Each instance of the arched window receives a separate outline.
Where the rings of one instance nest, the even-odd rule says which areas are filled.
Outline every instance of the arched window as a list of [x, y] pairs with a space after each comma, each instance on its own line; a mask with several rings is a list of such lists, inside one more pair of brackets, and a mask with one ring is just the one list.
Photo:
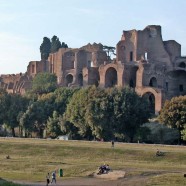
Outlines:
[[66, 77], [66, 86], [70, 86], [68, 85], [73, 82], [73, 78], [72, 74], [68, 74]]
[[153, 87], [157, 87], [157, 79], [154, 77], [153, 76], [150, 80], [149, 86]]
[[115, 87], [113, 86], [117, 85], [117, 71], [115, 70], [116, 69], [111, 67], [107, 69], [105, 77], [105, 85], [106, 89], [108, 87]]

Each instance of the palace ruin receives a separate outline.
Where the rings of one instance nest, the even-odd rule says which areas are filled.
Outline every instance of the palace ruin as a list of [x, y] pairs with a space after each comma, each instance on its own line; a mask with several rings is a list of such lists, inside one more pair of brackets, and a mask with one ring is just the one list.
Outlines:
[[103, 49], [103, 45], [94, 43], [76, 49], [70, 48], [65, 49], [61, 48], [55, 53], [51, 53], [48, 58], [48, 60], [34, 61], [29, 62], [26, 73], [13, 75], [0, 75], [0, 86], [9, 92], [14, 93], [24, 94], [27, 90], [31, 88], [31, 83], [33, 78], [37, 73], [46, 72], [55, 73], [57, 77], [59, 86], [66, 87], [84, 87], [90, 85], [94, 85], [105, 88], [116, 86], [117, 87], [122, 87], [129, 86], [135, 89], [138, 94], [142, 96], [147, 96], [150, 101], [154, 103], [155, 113], [158, 113], [162, 107], [166, 99], [170, 100], [174, 96], [186, 95], [186, 57], [181, 56], [181, 45], [174, 40], [162, 41], [161, 27], [157, 25], [151, 25], [142, 30], [137, 30], [123, 31], [121, 39], [116, 46], [116, 58], [112, 60], [108, 60], [107, 54]]

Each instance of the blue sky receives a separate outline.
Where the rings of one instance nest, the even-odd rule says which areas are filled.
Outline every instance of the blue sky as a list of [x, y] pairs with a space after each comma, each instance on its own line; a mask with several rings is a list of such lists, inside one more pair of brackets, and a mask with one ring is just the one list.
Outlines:
[[142, 30], [148, 25], [162, 25], [162, 34], [163, 40], [175, 40], [182, 45], [182, 55], [186, 55], [186, 0], [8, 0], [0, 0], [0, 74], [8, 74], [24, 72], [26, 71], [29, 61], [36, 60], [40, 60], [40, 53], [39, 48], [45, 36], [50, 38], [54, 35], [58, 36], [60, 40], [68, 44], [69, 47], [73, 48], [80, 47], [89, 43], [95, 42], [105, 44], [103, 45], [115, 46], [120, 39], [123, 30], [132, 30], [130, 29]]

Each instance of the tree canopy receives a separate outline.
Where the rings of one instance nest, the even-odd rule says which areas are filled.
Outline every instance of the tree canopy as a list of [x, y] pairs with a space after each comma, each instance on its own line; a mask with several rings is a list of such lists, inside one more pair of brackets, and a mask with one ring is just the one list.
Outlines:
[[45, 37], [43, 38], [43, 42], [40, 47], [41, 59], [46, 60], [48, 59], [50, 51], [51, 51], [51, 42], [49, 38]]
[[58, 51], [60, 47], [61, 48], [68, 48], [68, 45], [64, 42], [61, 43], [58, 37], [54, 35], [51, 39], [51, 41], [48, 37], [44, 37], [43, 40], [43, 41], [40, 47], [41, 59], [43, 60], [47, 60], [49, 56], [50, 53], [54, 53]]
[[103, 48], [104, 51], [106, 51], [108, 60], [110, 60], [111, 56], [111, 54], [116, 55], [115, 52], [116, 48], [114, 47], [104, 45]]
[[132, 142], [138, 128], [147, 120], [150, 115], [147, 102], [142, 98], [137, 95], [134, 91], [128, 88], [123, 88], [119, 89], [115, 88], [109, 89], [101, 89], [94, 87], [90, 87], [85, 89], [82, 89], [74, 94], [71, 100], [67, 106], [67, 111], [66, 109], [65, 116], [66, 120], [73, 124], [79, 129], [79, 133], [88, 139], [93, 138], [103, 138], [106, 140], [112, 139], [114, 137], [120, 137], [124, 135], [125, 140]]
[[34, 93], [39, 94], [48, 93], [54, 91], [57, 87], [57, 76], [55, 74], [49, 73], [38, 73], [34, 78], [32, 82], [32, 90], [30, 90]]
[[20, 95], [14, 94], [9, 94], [5, 93], [0, 96], [0, 108], [2, 109], [1, 111], [0, 118], [1, 124], [6, 124], [7, 127], [11, 129], [12, 133], [12, 136], [15, 136], [15, 132], [14, 129], [19, 126], [19, 117], [21, 113], [25, 111], [28, 105], [28, 99]]
[[171, 101], [166, 101], [162, 109], [158, 118], [160, 123], [161, 123], [173, 128], [177, 128], [180, 132], [180, 141], [181, 139], [181, 131], [184, 130], [184, 129], [186, 125], [186, 96], [178, 96], [180, 97], [175, 97], [170, 100]]

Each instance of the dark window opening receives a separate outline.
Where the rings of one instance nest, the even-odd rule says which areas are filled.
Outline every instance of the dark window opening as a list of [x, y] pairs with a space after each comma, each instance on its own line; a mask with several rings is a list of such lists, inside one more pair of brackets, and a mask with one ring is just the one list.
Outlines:
[[32, 73], [36, 72], [35, 71], [35, 65], [32, 65]]
[[155, 77], [151, 78], [150, 81], [149, 86], [153, 87], [157, 87], [157, 81]]
[[129, 85], [131, 88], [134, 88], [134, 83], [132, 79], [131, 78]]
[[180, 92], [183, 92], [183, 85], [181, 85], [183, 84], [179, 85], [179, 88]]
[[74, 61], [71, 61], [71, 69], [74, 69]]
[[186, 67], [186, 64], [183, 62], [182, 61], [179, 65], [179, 67], [184, 68]]
[[133, 61], [133, 52], [131, 50], [130, 55], [130, 61]]
[[91, 61], [89, 59], [87, 66], [88, 68], [91, 67]]
[[166, 91], [168, 91], [168, 82], [166, 82]]

